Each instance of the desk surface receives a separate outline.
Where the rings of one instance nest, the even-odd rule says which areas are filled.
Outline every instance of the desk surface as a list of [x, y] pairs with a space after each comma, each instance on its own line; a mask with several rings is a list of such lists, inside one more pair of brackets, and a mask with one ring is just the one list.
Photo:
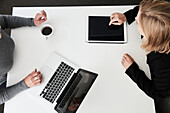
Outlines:
[[[128, 27], [128, 44], [90, 44], [85, 42], [86, 28], [86, 15], [110, 15], [114, 12], [123, 12], [133, 7], [134, 6], [93, 6], [87, 7], [13, 7], [13, 15], [17, 16], [28, 17], [34, 17], [36, 13], [43, 9], [47, 12], [48, 18], [47, 23], [52, 25], [54, 29], [54, 33], [52, 37], [46, 40], [41, 36], [40, 31], [40, 27], [25, 27], [12, 30], [11, 36], [14, 40], [16, 45], [14, 55], [14, 64], [11, 70], [8, 75], [8, 86], [16, 83], [21, 80], [25, 77], [35, 68], [39, 69], [43, 65], [49, 54], [55, 51], [81, 67], [98, 73], [99, 75], [93, 86], [78, 110], [78, 113], [154, 113], [154, 105], [152, 100], [144, 94], [128, 76], [124, 73], [125, 71], [121, 64], [121, 59], [124, 53], [129, 53], [146, 73], [149, 76], [149, 70], [146, 64], [146, 59], [145, 52], [140, 47], [141, 42], [139, 34], [137, 30], [136, 24], [134, 23]], [[50, 113], [56, 113], [54, 110], [50, 109], [30, 95], [28, 94], [27, 90], [22, 92], [9, 101], [5, 105], [5, 113]]]

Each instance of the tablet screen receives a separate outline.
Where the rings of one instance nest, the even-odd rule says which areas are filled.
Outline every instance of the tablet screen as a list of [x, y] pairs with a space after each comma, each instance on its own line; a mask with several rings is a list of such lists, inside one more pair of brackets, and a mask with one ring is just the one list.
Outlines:
[[89, 29], [88, 34], [88, 40], [91, 41], [124, 41], [124, 24], [120, 25], [113, 25], [109, 26], [110, 19], [109, 15], [108, 17], [104, 16], [89, 16], [88, 31]]

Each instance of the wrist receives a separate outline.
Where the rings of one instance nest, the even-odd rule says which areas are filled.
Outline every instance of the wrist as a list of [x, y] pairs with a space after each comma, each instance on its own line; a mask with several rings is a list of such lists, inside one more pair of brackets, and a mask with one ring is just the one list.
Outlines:
[[136, 62], [134, 61], [126, 70], [125, 72], [128, 76], [131, 72], [132, 74], [136, 69], [140, 69], [139, 68]]
[[122, 16], [124, 16], [123, 19], [124, 17], [124, 22], [127, 20], [125, 15]]
[[26, 78], [23, 80], [26, 87], [29, 88], [30, 88], [27, 83], [26, 80]]
[[34, 25], [37, 26], [37, 23], [35, 17], [33, 20]]
[[27, 78], [25, 78], [24, 81], [26, 86], [29, 87], [28, 83], [27, 82]]

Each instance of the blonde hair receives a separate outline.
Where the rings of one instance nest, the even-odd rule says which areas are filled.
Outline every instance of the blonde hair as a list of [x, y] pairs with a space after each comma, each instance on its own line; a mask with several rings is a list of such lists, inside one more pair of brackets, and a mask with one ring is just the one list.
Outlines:
[[156, 51], [154, 52], [164, 53], [168, 54], [170, 51], [170, 2], [169, 2], [162, 0], [143, 0], [140, 4], [140, 10], [139, 8], [140, 14], [140, 16], [139, 21], [142, 29], [147, 40], [142, 43], [141, 47], [145, 49], [147, 52]]

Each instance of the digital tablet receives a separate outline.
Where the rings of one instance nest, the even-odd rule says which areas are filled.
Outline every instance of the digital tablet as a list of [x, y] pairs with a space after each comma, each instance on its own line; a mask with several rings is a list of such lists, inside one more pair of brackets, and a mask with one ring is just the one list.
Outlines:
[[98, 16], [94, 15], [96, 16], [87, 16], [86, 29], [86, 42], [97, 43], [127, 43], [127, 25], [126, 25], [127, 23], [125, 22], [121, 25], [113, 25], [109, 26], [110, 18], [110, 16]]

